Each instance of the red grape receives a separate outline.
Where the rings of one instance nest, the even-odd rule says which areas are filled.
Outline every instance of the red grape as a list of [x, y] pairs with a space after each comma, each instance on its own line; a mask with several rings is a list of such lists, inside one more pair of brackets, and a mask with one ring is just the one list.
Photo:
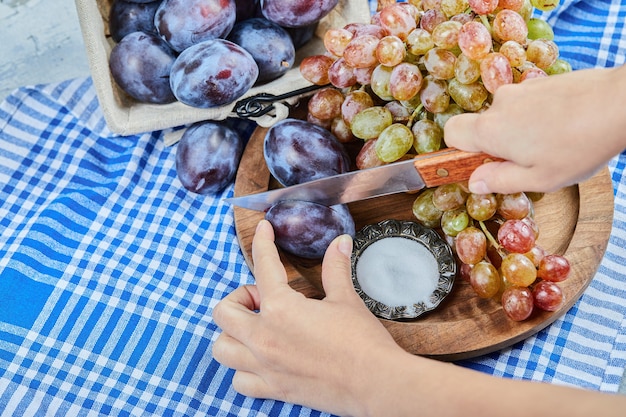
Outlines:
[[546, 311], [556, 311], [563, 305], [564, 297], [562, 290], [556, 283], [547, 281], [539, 281], [533, 288], [534, 304], [539, 308]]
[[324, 34], [323, 41], [325, 47], [327, 51], [338, 57], [341, 57], [346, 47], [353, 37], [352, 33], [346, 29], [342, 28], [331, 28]]
[[471, 21], [464, 24], [461, 28], [458, 34], [458, 44], [463, 54], [473, 60], [479, 60], [485, 57], [492, 49], [492, 37], [488, 30], [482, 23], [475, 21]]
[[299, 68], [300, 72], [304, 79], [316, 85], [325, 85], [330, 83], [328, 73], [330, 68], [334, 62], [334, 59], [325, 55], [314, 55], [306, 57], [302, 60]]
[[480, 62], [481, 75], [483, 83], [489, 92], [493, 94], [499, 86], [513, 83], [513, 75], [511, 66], [507, 58], [502, 53], [493, 52], [486, 55]]
[[538, 270], [538, 276], [546, 281], [559, 282], [566, 280], [568, 278], [571, 268], [568, 260], [564, 256], [556, 254], [551, 254], [545, 256], [540, 262]]
[[498, 0], [467, 0], [471, 8], [475, 13], [483, 15], [493, 13], [496, 9], [498, 5]]
[[485, 258], [486, 254], [487, 242], [485, 235], [481, 230], [475, 227], [468, 227], [463, 230], [456, 236], [455, 243], [455, 249], [460, 260], [465, 264], [469, 264], [473, 265], [476, 264]]
[[519, 192], [521, 193], [505, 194], [500, 194], [497, 196], [498, 206], [498, 214], [505, 219], [523, 219], [530, 213], [531, 203], [525, 193]]
[[504, 290], [501, 301], [504, 312], [511, 320], [518, 321], [522, 321], [528, 318], [532, 314], [534, 303], [534, 298], [531, 290], [526, 287], [516, 287], [512, 286]]

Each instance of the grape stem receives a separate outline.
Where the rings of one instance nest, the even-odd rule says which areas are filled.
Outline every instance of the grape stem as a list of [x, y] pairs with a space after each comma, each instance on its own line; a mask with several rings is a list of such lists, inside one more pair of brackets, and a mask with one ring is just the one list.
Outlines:
[[501, 257], [503, 258], [507, 255], [506, 254], [502, 249], [502, 248], [487, 228], [483, 221], [479, 221], [479, 224], [483, 232], [489, 241], [496, 250]]
[[423, 108], [424, 107], [422, 103], [419, 104], [419, 105], [412, 113], [409, 117], [407, 124], [407, 126], [410, 130], [416, 118], [417, 117]]
[[489, 31], [490, 34], [493, 34], [492, 28], [487, 16], [482, 14], [478, 16], [484, 25]]

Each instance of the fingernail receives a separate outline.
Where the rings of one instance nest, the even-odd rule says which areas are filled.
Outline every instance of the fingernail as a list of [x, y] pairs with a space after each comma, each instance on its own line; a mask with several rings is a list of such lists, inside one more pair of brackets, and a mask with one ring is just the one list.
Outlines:
[[263, 219], [259, 221], [256, 228], [256, 232], [258, 232], [261, 228], [266, 227], [266, 223], [268, 223], [268, 221], [264, 219]]
[[479, 180], [479, 181], [469, 183], [469, 191], [475, 194], [488, 194], [491, 192], [484, 181]]
[[353, 242], [351, 236], [345, 234], [343, 235], [342, 235], [338, 238], [337, 247], [339, 251], [347, 257], [350, 258], [352, 254], [352, 250]]

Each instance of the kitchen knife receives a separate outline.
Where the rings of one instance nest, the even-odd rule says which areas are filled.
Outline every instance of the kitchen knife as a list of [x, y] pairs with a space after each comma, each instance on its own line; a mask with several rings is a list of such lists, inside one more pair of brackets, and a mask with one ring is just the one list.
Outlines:
[[483, 163], [503, 160], [483, 153], [461, 151], [455, 148], [447, 148], [439, 151], [419, 155], [412, 159], [392, 163], [377, 167], [354, 171], [260, 193], [230, 198], [224, 200], [232, 205], [254, 210], [265, 211], [278, 202], [286, 200], [302, 200], [327, 205], [343, 204], [396, 193], [420, 190], [425, 187], [434, 187], [444, 184], [467, 181], [474, 169]]

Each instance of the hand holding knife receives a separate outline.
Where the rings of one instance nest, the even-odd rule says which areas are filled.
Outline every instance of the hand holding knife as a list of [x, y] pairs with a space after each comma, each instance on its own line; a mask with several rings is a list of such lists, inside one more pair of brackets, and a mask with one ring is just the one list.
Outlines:
[[485, 163], [503, 160], [484, 153], [462, 151], [455, 148], [448, 148], [427, 154], [421, 154], [410, 160], [392, 163], [377, 167], [353, 171], [304, 183], [260, 193], [226, 199], [229, 204], [253, 210], [265, 211], [275, 203], [286, 200], [302, 200], [327, 205], [343, 204], [396, 193], [420, 190], [425, 187], [434, 187], [445, 184], [466, 181], [477, 167]]

